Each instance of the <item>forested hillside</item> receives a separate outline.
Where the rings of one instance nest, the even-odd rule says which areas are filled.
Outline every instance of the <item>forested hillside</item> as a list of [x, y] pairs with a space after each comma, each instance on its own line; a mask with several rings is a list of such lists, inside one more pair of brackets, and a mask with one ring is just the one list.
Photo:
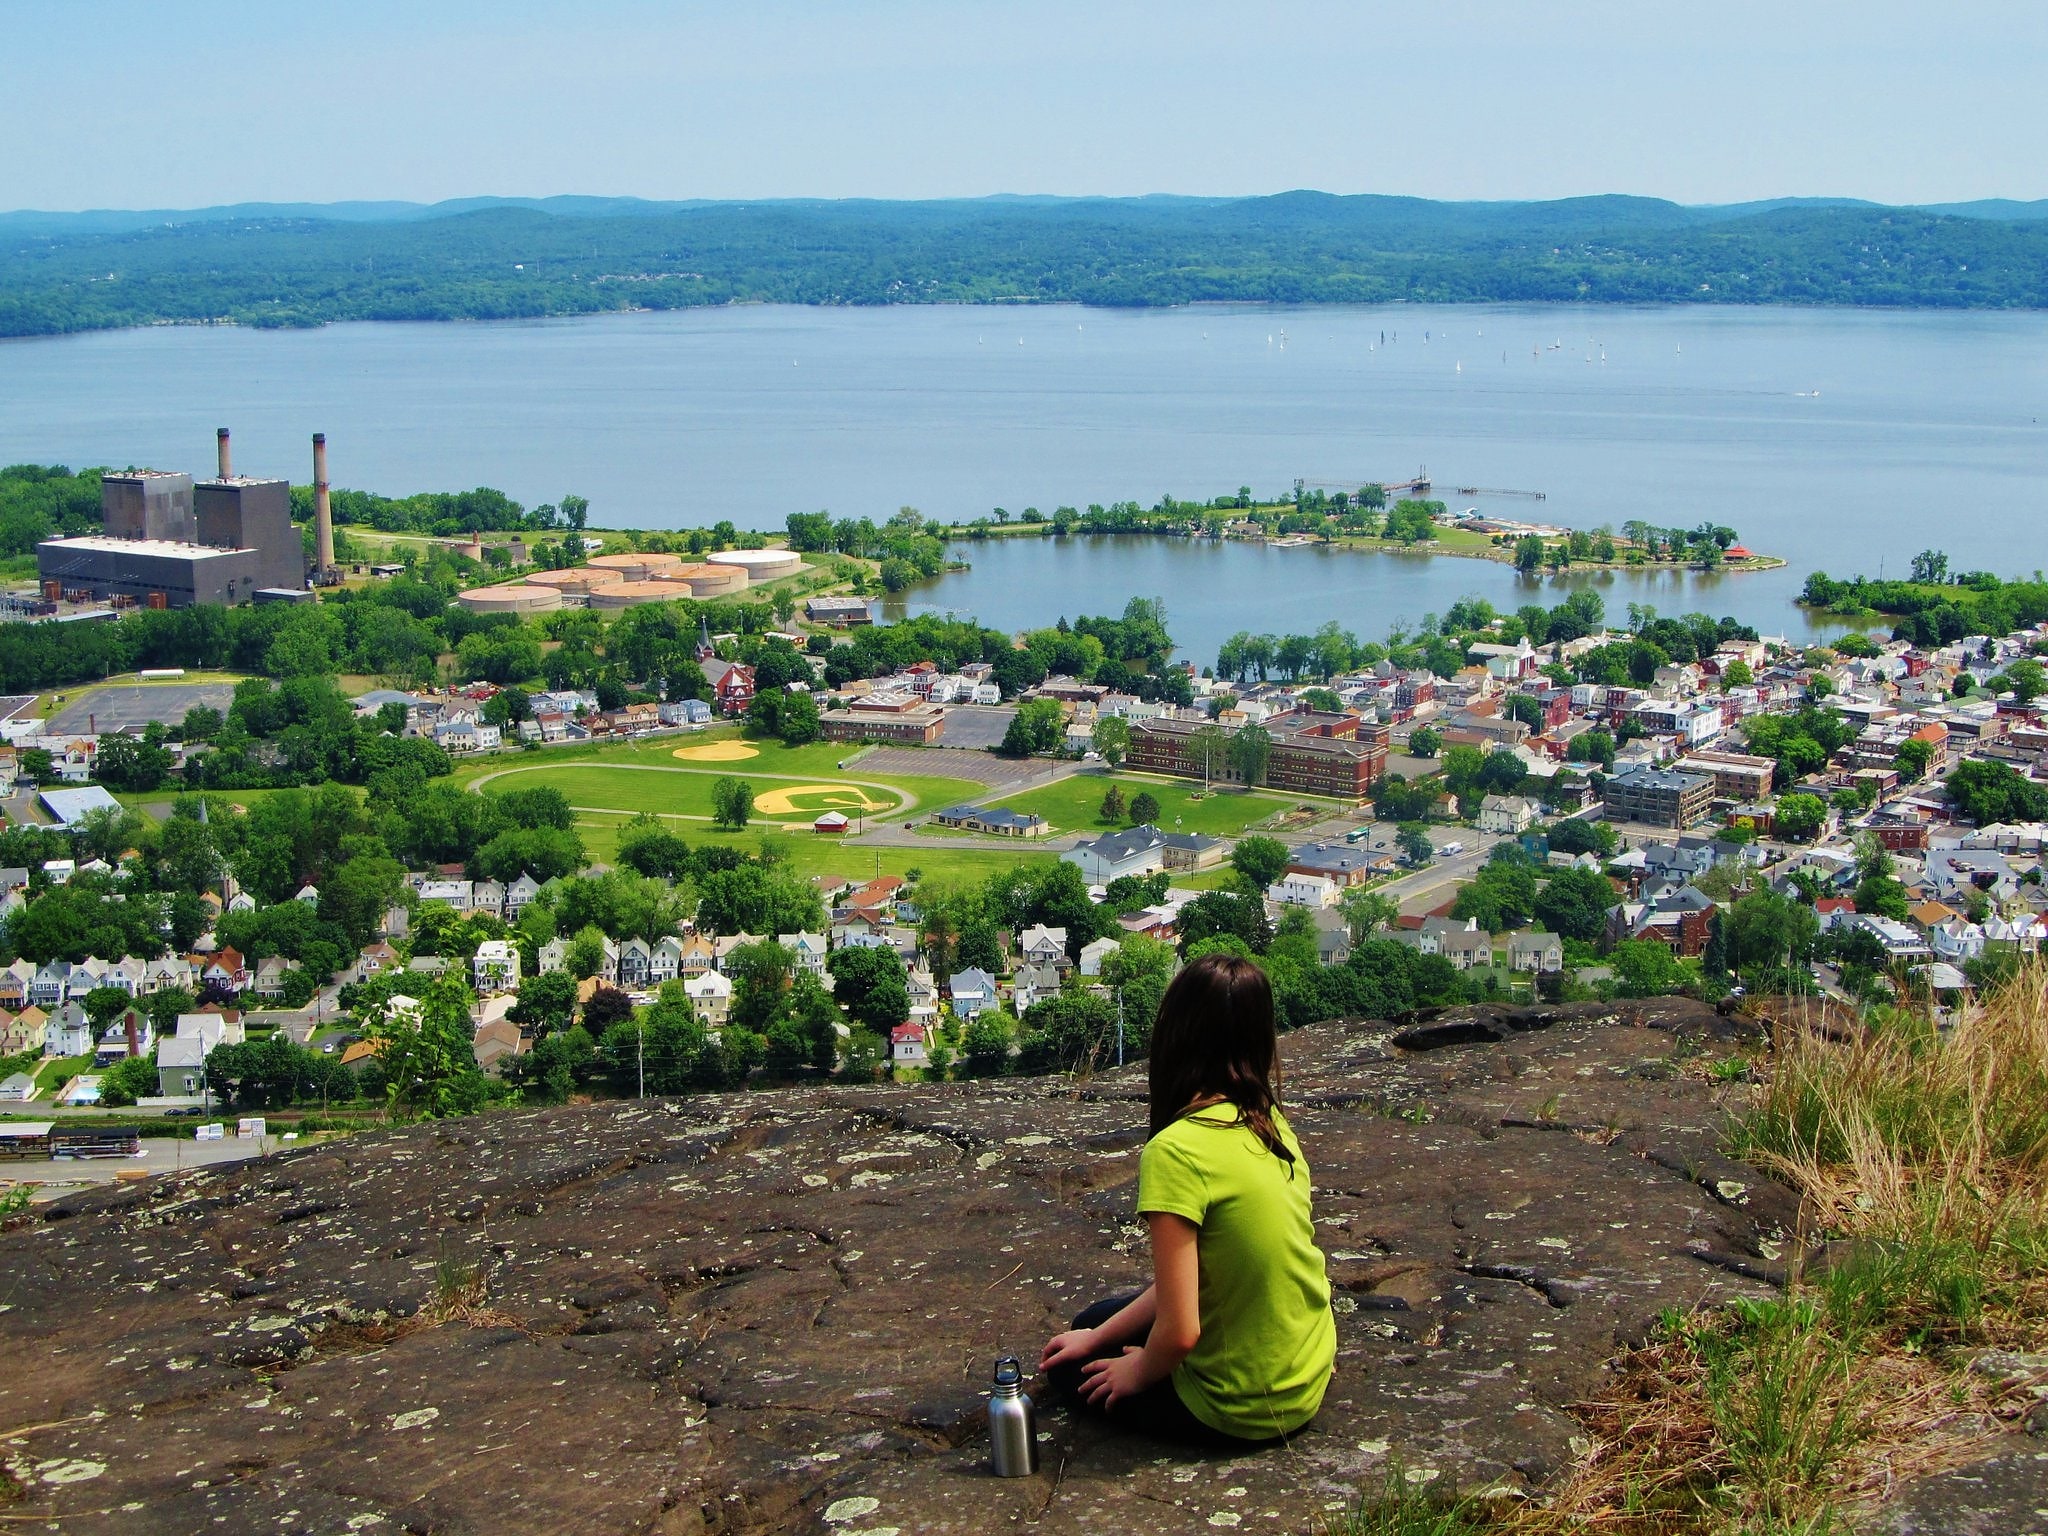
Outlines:
[[493, 204], [365, 218], [365, 211], [217, 210], [126, 228], [113, 216], [0, 215], [0, 335], [33, 335], [166, 322], [303, 326], [333, 321], [527, 317], [752, 301], [823, 304], [1072, 302], [1134, 307], [1220, 300], [1353, 303], [1494, 301], [1780, 303], [1909, 307], [2037, 307], [2048, 303], [2048, 222], [2013, 204], [1960, 213], [1804, 202], [1699, 210], [1649, 199], [1609, 197], [1536, 204], [1443, 204], [1414, 199], [1292, 193], [1264, 198], [631, 205], [600, 200]]

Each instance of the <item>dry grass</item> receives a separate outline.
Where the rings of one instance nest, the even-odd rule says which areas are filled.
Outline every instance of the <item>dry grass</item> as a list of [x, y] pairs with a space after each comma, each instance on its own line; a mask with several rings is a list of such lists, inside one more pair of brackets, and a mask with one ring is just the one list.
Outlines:
[[1782, 1027], [1749, 1107], [1731, 1128], [1733, 1150], [1802, 1192], [1809, 1214], [1801, 1248], [1820, 1254], [1781, 1296], [1712, 1313], [1667, 1316], [1654, 1342], [1614, 1362], [1614, 1387], [1599, 1400], [1577, 1407], [1591, 1447], [1540, 1499], [1513, 1504], [1390, 1484], [1335, 1528], [1349, 1536], [1842, 1536], [1853, 1513], [1885, 1501], [1900, 1484], [1973, 1458], [2012, 1427], [2032, 1401], [2019, 1387], [1967, 1368], [1984, 1347], [2035, 1350], [2048, 1346], [2048, 964], [2028, 968], [1955, 1029], [1943, 1031], [1905, 1010], [1876, 1013], [1864, 1029]]

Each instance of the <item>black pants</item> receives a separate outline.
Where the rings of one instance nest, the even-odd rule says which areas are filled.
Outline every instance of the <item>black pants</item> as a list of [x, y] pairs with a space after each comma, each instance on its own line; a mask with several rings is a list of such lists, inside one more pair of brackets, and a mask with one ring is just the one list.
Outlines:
[[[1097, 1415], [1114, 1425], [1151, 1436], [1212, 1449], [1241, 1449], [1279, 1442], [1247, 1440], [1221, 1432], [1200, 1421], [1183, 1403], [1169, 1378], [1105, 1410], [1080, 1398], [1084, 1367], [1090, 1359], [1116, 1357], [1127, 1344], [1143, 1345], [1146, 1335], [1141, 1335], [1083, 1359], [1072, 1360], [1053, 1367], [1046, 1375], [1053, 1386], [1069, 1397], [1083, 1413]], [[1135, 1300], [1138, 1292], [1097, 1301], [1073, 1318], [1072, 1329], [1097, 1329]]]

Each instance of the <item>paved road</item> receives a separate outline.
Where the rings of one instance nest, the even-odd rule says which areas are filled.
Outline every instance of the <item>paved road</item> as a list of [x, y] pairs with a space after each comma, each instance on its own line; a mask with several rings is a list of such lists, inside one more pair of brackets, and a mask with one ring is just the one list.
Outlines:
[[244, 1161], [300, 1144], [281, 1142], [279, 1135], [245, 1139], [230, 1135], [217, 1142], [197, 1142], [183, 1139], [145, 1138], [142, 1156], [101, 1159], [38, 1159], [0, 1162], [0, 1185], [8, 1181], [31, 1187], [31, 1198], [51, 1198], [79, 1189], [111, 1183], [123, 1175], [170, 1173], [186, 1169]]

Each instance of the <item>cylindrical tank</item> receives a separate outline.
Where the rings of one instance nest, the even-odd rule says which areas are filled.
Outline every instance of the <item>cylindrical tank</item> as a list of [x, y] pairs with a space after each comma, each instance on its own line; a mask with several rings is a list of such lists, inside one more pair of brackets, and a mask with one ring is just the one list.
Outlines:
[[465, 610], [476, 613], [497, 613], [534, 614], [560, 609], [563, 602], [563, 593], [555, 587], [518, 583], [473, 589], [459, 593], [457, 601]]
[[798, 572], [802, 567], [802, 561], [798, 553], [785, 549], [723, 551], [710, 558], [718, 564], [737, 566], [747, 571], [751, 583], [758, 584]]
[[590, 606], [594, 609], [612, 610], [628, 608], [650, 603], [679, 601], [691, 594], [685, 585], [671, 581], [635, 580], [614, 582], [596, 587], [590, 594]]
[[651, 579], [683, 564], [681, 557], [671, 554], [647, 552], [597, 555], [588, 561], [586, 568], [607, 573], [610, 579], [620, 581], [639, 581]]
[[595, 571], [585, 568], [571, 568], [561, 570], [532, 572], [525, 579], [525, 584], [556, 589], [565, 594], [585, 595], [596, 587], [617, 581], [616, 573], [608, 571]]
[[691, 596], [702, 598], [725, 596], [743, 591], [748, 586], [748, 572], [741, 567], [720, 563], [685, 565], [663, 574], [668, 581], [687, 585]]

